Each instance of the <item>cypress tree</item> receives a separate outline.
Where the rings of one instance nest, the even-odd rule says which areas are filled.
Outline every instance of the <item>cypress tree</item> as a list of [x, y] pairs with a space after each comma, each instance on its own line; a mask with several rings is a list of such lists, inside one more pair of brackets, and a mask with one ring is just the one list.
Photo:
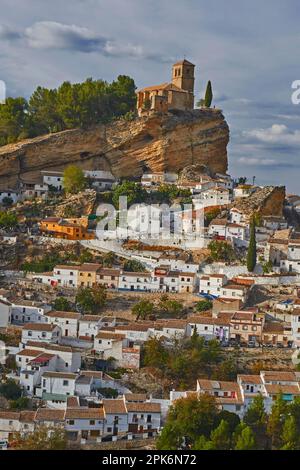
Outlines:
[[253, 272], [256, 265], [256, 259], [257, 255], [256, 248], [256, 242], [255, 225], [255, 221], [253, 217], [250, 228], [250, 238], [247, 256], [247, 268], [249, 272]]
[[210, 79], [207, 84], [205, 95], [204, 101], [205, 107], [209, 108], [211, 105], [213, 97], [211, 82]]

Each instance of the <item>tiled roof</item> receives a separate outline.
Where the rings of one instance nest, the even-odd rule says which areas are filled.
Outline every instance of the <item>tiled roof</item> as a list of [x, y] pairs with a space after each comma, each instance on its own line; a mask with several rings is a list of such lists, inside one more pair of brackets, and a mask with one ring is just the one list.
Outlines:
[[142, 402], [146, 401], [147, 397], [147, 394], [139, 393], [128, 393], [124, 395], [126, 402], [131, 402], [142, 401]]
[[47, 371], [43, 373], [43, 377], [55, 378], [72, 379], [76, 380], [76, 374], [73, 373], [61, 372]]
[[41, 354], [41, 351], [39, 350], [25, 349], [15, 354], [18, 356], [32, 357], [36, 357]]
[[104, 418], [104, 413], [103, 408], [96, 408], [80, 407], [76, 407], [74, 408], [67, 408], [65, 416], [66, 419], [84, 419], [103, 420]]
[[111, 332], [106, 332], [98, 331], [100, 332], [96, 335], [96, 339], [102, 339], [121, 340], [125, 338], [125, 335], [117, 333]]
[[81, 316], [81, 314], [77, 312], [59, 311], [51, 311], [47, 313], [44, 315], [53, 318], [60, 318], [75, 319], [79, 319]]
[[35, 417], [35, 421], [64, 421], [65, 415], [65, 410], [56, 409], [44, 408], [39, 408], [36, 413]]
[[27, 324], [23, 326], [23, 330], [44, 331], [47, 332], [52, 332], [57, 326], [57, 325], [45, 323], [27, 323]]
[[106, 414], [126, 414], [127, 412], [124, 401], [121, 399], [104, 399], [103, 401], [103, 405], [105, 413]]
[[242, 383], [257, 384], [257, 385], [262, 384], [262, 381], [260, 376], [258, 375], [250, 375], [242, 374], [237, 376], [241, 381]]
[[158, 403], [153, 403], [149, 402], [139, 403], [130, 402], [126, 403], [127, 412], [136, 412], [155, 413], [160, 413], [161, 411], [161, 405]]

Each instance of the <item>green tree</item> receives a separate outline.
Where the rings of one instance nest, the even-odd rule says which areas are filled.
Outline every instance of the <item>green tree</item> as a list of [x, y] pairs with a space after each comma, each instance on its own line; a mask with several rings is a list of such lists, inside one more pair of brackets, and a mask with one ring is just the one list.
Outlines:
[[15, 98], [7, 97], [5, 104], [0, 104], [0, 145], [4, 145], [18, 141], [20, 138], [24, 138], [29, 137], [28, 126], [28, 103], [24, 98], [20, 97]]
[[256, 225], [254, 219], [253, 219], [251, 223], [250, 230], [250, 238], [247, 255], [247, 268], [249, 272], [253, 272], [255, 268], [256, 264], [257, 253], [256, 246], [256, 235], [255, 231]]
[[169, 357], [169, 352], [164, 346], [163, 342], [160, 338], [152, 337], [144, 343], [142, 351], [142, 362], [144, 366], [153, 367], [164, 370], [167, 364]]
[[86, 179], [82, 170], [76, 166], [74, 165], [70, 165], [64, 170], [63, 179], [63, 185], [66, 192], [66, 193], [70, 193], [72, 194], [77, 193], [81, 191], [85, 188], [86, 184]]
[[272, 440], [272, 444], [274, 448], [280, 448], [283, 443], [282, 441], [283, 427], [286, 416], [287, 410], [287, 404], [283, 398], [282, 394], [280, 394], [275, 401], [272, 406], [268, 421], [267, 428], [267, 433]]
[[10, 409], [17, 410], [25, 410], [30, 408], [30, 399], [27, 397], [19, 397], [18, 399], [10, 401]]
[[151, 302], [147, 300], [141, 300], [141, 301], [135, 304], [132, 309], [132, 314], [136, 317], [136, 321], [140, 319], [144, 320], [150, 317], [153, 313], [154, 308], [154, 304]]
[[21, 397], [22, 392], [20, 387], [14, 380], [10, 379], [5, 382], [1, 384], [0, 385], [0, 395], [3, 395], [6, 399], [11, 400], [16, 400]]
[[124, 266], [124, 270], [127, 272], [146, 272], [145, 266], [139, 261], [137, 260], [131, 259], [133, 260], [129, 260], [125, 261]]
[[230, 412], [226, 410], [222, 410], [217, 414], [214, 425], [216, 428], [220, 424], [222, 420], [226, 422], [228, 425], [229, 433], [232, 435], [240, 424], [240, 419], [238, 415], [232, 412]]
[[208, 311], [206, 310], [211, 310], [213, 305], [211, 301], [207, 300], [202, 300], [198, 302], [197, 302], [196, 306], [196, 310], [199, 312]]
[[35, 451], [40, 450], [65, 450], [67, 447], [67, 439], [65, 430], [59, 427], [51, 427], [44, 425], [45, 426], [40, 426], [33, 432], [24, 434], [16, 433], [14, 436], [12, 447], [17, 450], [31, 450]]
[[16, 227], [18, 223], [18, 220], [16, 214], [4, 211], [0, 211], [0, 227], [8, 230], [12, 229]]
[[107, 294], [105, 286], [98, 286], [95, 288], [81, 288], [76, 296], [76, 303], [81, 311], [84, 313], [96, 314], [103, 308], [106, 302]]
[[205, 107], [210, 108], [212, 103], [213, 95], [211, 81], [209, 80], [207, 84], [205, 95], [204, 102]]
[[213, 449], [218, 450], [226, 450], [230, 449], [231, 441], [231, 437], [229, 428], [229, 424], [225, 420], [221, 420], [221, 421], [217, 428], [212, 431], [210, 439], [211, 439]]
[[283, 427], [282, 437], [283, 445], [281, 448], [283, 450], [299, 450], [300, 446], [299, 432], [298, 431], [296, 421], [294, 416], [288, 416], [285, 421]]
[[239, 435], [237, 436], [237, 440], [235, 448], [235, 450], [255, 450], [256, 446], [255, 436], [253, 432], [249, 426], [244, 426], [241, 431]]
[[236, 258], [235, 253], [233, 247], [226, 241], [218, 240], [214, 240], [209, 243], [208, 247], [210, 251], [210, 255], [214, 262], [215, 261], [228, 261], [226, 262], [232, 261]]
[[252, 426], [265, 426], [267, 422], [267, 415], [264, 406], [264, 401], [263, 397], [260, 393], [259, 395], [255, 396], [247, 411], [246, 412], [244, 417], [244, 421], [247, 425]]
[[119, 207], [119, 198], [122, 196], [127, 197], [127, 206], [128, 208], [132, 205], [136, 203], [141, 203], [145, 201], [147, 197], [147, 193], [145, 189], [139, 184], [134, 182], [128, 181], [124, 181], [116, 187], [113, 191], [112, 201], [115, 208], [118, 209]]
[[57, 297], [54, 302], [53, 306], [54, 310], [59, 311], [70, 311], [72, 310], [71, 303], [64, 297]]
[[183, 308], [183, 304], [179, 301], [163, 297], [160, 301], [159, 306], [159, 308], [163, 314], [167, 316], [171, 316], [173, 318], [177, 318], [181, 313], [182, 315]]
[[197, 439], [202, 435], [206, 438], [210, 436], [215, 418], [217, 414], [217, 410], [214, 397], [209, 395], [203, 394], [198, 397], [193, 397], [183, 398], [176, 400], [175, 404], [170, 407], [167, 417], [166, 423], [157, 441], [157, 447], [160, 451], [164, 449], [169, 450], [180, 448], [184, 441], [188, 445], [194, 446]]

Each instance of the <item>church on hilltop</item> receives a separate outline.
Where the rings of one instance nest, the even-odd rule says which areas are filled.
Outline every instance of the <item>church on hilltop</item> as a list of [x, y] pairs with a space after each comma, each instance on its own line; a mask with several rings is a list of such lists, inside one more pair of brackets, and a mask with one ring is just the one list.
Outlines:
[[195, 65], [185, 59], [176, 63], [172, 67], [172, 81], [169, 83], [165, 83], [144, 88], [137, 91], [137, 107], [139, 116], [141, 116], [149, 111], [166, 112], [171, 109], [190, 110], [194, 108], [194, 73]]

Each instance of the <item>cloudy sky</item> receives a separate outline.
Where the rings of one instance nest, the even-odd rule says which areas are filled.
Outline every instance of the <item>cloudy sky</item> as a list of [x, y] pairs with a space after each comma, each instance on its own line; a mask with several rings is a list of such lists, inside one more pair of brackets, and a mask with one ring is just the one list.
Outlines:
[[9, 96], [29, 96], [36, 86], [57, 87], [63, 80], [80, 81], [88, 77], [112, 80], [119, 74], [128, 74], [134, 78], [138, 87], [163, 82], [169, 80], [171, 63], [185, 56], [197, 65], [196, 95], [200, 98], [208, 78], [212, 81], [216, 106], [222, 108], [231, 130], [231, 142], [229, 148], [230, 173], [235, 176], [244, 175], [262, 184], [285, 184], [290, 192], [300, 192], [300, 105], [291, 104], [292, 82], [300, 78], [299, 56], [300, 50], [300, 2], [296, 0], [253, 0], [249, 2], [241, 0], [53, 0], [0, 0], [1, 9], [0, 24], [0, 78], [6, 82]]

